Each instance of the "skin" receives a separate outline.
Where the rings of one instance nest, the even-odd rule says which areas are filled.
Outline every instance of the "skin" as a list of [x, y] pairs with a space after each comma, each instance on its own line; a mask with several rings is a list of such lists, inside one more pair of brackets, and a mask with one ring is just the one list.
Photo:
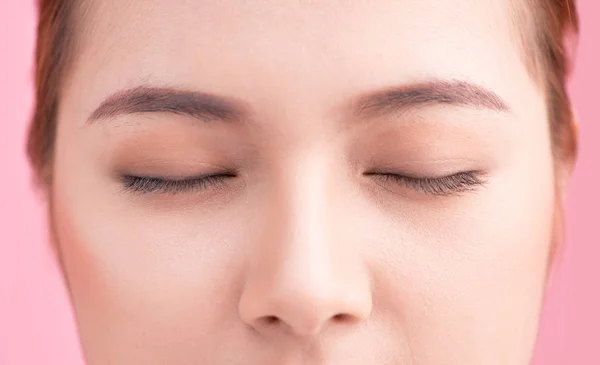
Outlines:
[[[435, 365], [528, 364], [534, 346], [555, 222], [556, 186], [544, 96], [527, 71], [511, 28], [509, 1], [452, 0], [302, 1], [246, 0], [193, 1], [94, 0], [80, 16], [82, 26], [76, 58], [62, 91], [51, 187], [53, 226], [73, 303], [84, 353], [89, 364], [404, 364]], [[408, 89], [436, 81], [459, 80], [484, 87], [504, 101], [506, 111], [477, 103], [440, 103], [435, 100], [375, 113], [355, 113], [356, 102], [385, 90]], [[234, 102], [244, 110], [229, 121], [166, 111], [129, 112], [106, 101], [140, 86], [214, 95]], [[123, 175], [177, 179], [232, 170], [219, 184], [176, 191], [127, 189]], [[436, 178], [473, 171], [480, 184], [439, 194], [410, 183], [382, 178], [382, 171], [403, 176]]]

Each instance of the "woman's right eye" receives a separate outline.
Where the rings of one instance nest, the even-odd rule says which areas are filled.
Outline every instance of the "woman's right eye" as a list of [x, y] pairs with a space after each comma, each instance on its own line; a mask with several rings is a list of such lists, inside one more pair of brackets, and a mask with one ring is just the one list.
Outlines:
[[127, 175], [121, 176], [121, 182], [125, 190], [141, 194], [173, 194], [192, 193], [218, 187], [225, 183], [229, 179], [236, 177], [235, 173], [229, 172], [219, 173], [209, 174], [193, 177], [178, 179], [171, 179], [167, 178]]

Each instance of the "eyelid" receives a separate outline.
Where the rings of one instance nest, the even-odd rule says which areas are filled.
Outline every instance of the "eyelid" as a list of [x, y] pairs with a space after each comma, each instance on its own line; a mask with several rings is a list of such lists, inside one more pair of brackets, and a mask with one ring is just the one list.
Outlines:
[[227, 179], [235, 177], [235, 173], [229, 172], [221, 172], [198, 175], [200, 176], [179, 178], [165, 177], [138, 176], [125, 174], [121, 176], [121, 182], [125, 190], [141, 194], [174, 194], [205, 190], [211, 187], [217, 187]]
[[375, 178], [386, 183], [393, 183], [399, 185], [403, 185], [416, 191], [427, 194], [437, 196], [447, 196], [474, 190], [478, 187], [484, 186], [487, 182], [483, 173], [479, 171], [465, 171], [439, 177], [424, 177], [412, 176], [408, 174], [383, 172], [370, 172], [365, 175], [374, 175]]

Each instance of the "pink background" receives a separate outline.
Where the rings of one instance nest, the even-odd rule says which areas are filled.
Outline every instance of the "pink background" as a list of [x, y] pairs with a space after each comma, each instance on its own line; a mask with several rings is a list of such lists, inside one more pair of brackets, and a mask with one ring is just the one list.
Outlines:
[[[0, 168], [2, 172], [0, 179], [0, 365], [69, 365], [82, 364], [69, 306], [58, 269], [52, 259], [44, 227], [44, 210], [31, 189], [30, 174], [23, 151], [25, 132], [32, 105], [32, 61], [35, 25], [35, 9], [32, 0], [0, 0]], [[582, 19], [582, 33], [576, 72], [572, 80], [570, 90], [581, 121], [581, 141], [580, 158], [574, 176], [568, 208], [568, 240], [562, 263], [546, 301], [534, 365], [600, 365], [600, 234], [598, 234], [600, 198], [600, 114], [598, 110], [600, 79], [600, 3], [596, 0], [579, 0], [579, 9]]]

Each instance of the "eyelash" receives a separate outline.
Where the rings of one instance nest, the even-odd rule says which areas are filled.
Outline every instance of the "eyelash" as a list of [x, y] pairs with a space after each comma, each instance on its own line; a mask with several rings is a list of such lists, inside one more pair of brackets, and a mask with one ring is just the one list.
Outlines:
[[[485, 184], [479, 173], [472, 171], [468, 171], [437, 178], [430, 178], [412, 177], [391, 173], [382, 173], [374, 172], [366, 173], [367, 176], [373, 176], [377, 179], [387, 183], [391, 182], [395, 184], [403, 185], [416, 191], [435, 196], [446, 196], [467, 191], [471, 191], [477, 187]], [[136, 193], [149, 194], [175, 194], [192, 192], [205, 190], [212, 187], [217, 187], [223, 184], [228, 179], [235, 177], [236, 175], [232, 173], [221, 173], [217, 174], [211, 174], [203, 176], [178, 180], [174, 180], [161, 178], [126, 175], [122, 176], [122, 184], [125, 189]]]
[[467, 171], [437, 178], [421, 177], [414, 177], [401, 175], [390, 173], [369, 173], [366, 175], [373, 175], [378, 179], [384, 182], [391, 182], [402, 185], [423, 193], [436, 196], [448, 196], [454, 194], [471, 191], [480, 186], [486, 185], [480, 173], [473, 171]]
[[143, 194], [175, 194], [192, 192], [205, 190], [212, 187], [217, 187], [225, 183], [225, 180], [235, 177], [235, 174], [227, 173], [221, 173], [217, 174], [211, 174], [198, 177], [176, 180], [152, 177], [145, 177], [129, 175], [125, 175], [121, 178], [123, 186], [126, 190]]

